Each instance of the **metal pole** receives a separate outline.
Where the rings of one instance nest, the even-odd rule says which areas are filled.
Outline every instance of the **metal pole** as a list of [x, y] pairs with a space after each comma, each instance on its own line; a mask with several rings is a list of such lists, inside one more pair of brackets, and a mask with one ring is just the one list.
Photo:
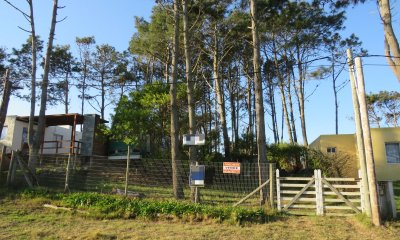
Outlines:
[[[195, 189], [195, 193], [194, 200], [195, 203], [198, 203], [198, 199], [199, 201], [198, 196], [198, 188], [196, 185]], [[196, 166], [198, 166], [198, 162], [196, 161], [195, 165], [196, 163]]]
[[371, 216], [371, 207], [369, 193], [368, 178], [366, 165], [365, 152], [362, 128], [361, 124], [360, 109], [359, 102], [358, 102], [356, 86], [356, 82], [354, 74], [354, 69], [352, 51], [348, 48], [347, 54], [349, 69], [350, 79], [354, 113], [354, 119], [356, 127], [356, 137], [358, 154], [361, 173], [361, 178], [363, 190], [363, 195], [365, 210], [367, 216]]
[[379, 208], [379, 204], [377, 190], [377, 183], [376, 179], [375, 166], [373, 152], [371, 135], [370, 131], [368, 115], [365, 94], [364, 78], [361, 59], [358, 56], [355, 60], [356, 70], [357, 75], [358, 93], [358, 98], [360, 105], [360, 111], [361, 119], [364, 141], [365, 152], [366, 158], [366, 164], [368, 179], [370, 193], [371, 211], [372, 221], [375, 226], [380, 226], [381, 222]]
[[71, 153], [69, 153], [68, 158], [66, 170], [65, 185], [64, 192], [68, 191], [66, 190], [70, 191], [69, 186], [69, 181], [70, 165], [71, 157]]

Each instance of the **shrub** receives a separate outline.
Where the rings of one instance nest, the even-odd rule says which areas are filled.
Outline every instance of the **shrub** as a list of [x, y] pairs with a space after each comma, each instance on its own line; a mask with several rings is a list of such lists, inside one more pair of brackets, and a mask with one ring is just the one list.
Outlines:
[[271, 162], [277, 163], [277, 168], [284, 170], [284, 171], [293, 173], [303, 169], [302, 158], [306, 155], [307, 149], [306, 147], [295, 144], [282, 143], [278, 144], [272, 144], [267, 147], [267, 159]]
[[260, 209], [255, 210], [237, 207], [207, 206], [194, 203], [171, 201], [155, 201], [134, 199], [130, 199], [119, 196], [114, 196], [95, 193], [76, 193], [64, 196], [62, 203], [66, 206], [75, 208], [79, 207], [89, 209], [95, 216], [104, 218], [129, 217], [127, 218], [143, 217], [149, 219], [153, 219], [171, 216], [181, 219], [183, 218], [200, 219], [215, 219], [221, 222], [229, 220], [239, 224], [246, 222], [264, 222], [268, 219], [266, 213]]

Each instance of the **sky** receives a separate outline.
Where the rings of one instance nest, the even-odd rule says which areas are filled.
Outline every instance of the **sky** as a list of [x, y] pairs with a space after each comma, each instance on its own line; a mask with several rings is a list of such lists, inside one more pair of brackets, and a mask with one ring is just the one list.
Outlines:
[[[60, 0], [60, 5], [66, 7], [59, 10], [58, 19], [68, 18], [57, 24], [55, 44], [70, 44], [72, 50], [76, 52], [75, 37], [95, 36], [97, 44], [109, 44], [115, 47], [119, 52], [128, 49], [129, 41], [135, 31], [134, 24], [134, 15], [149, 19], [154, 2], [153, 0], [86, 0], [82, 1], [76, 0]], [[334, 113], [334, 103], [332, 85], [331, 80], [310, 80], [306, 87], [306, 96], [310, 95], [305, 103], [308, 138], [309, 143], [322, 134], [334, 134], [335, 130]], [[346, 28], [342, 34], [346, 37], [354, 32], [363, 43], [363, 47], [372, 55], [384, 55], [383, 38], [383, 29], [375, 1], [369, 1], [366, 3], [347, 10], [347, 19], [345, 23]], [[10, 50], [14, 47], [18, 48], [27, 40], [28, 34], [17, 27], [29, 29], [29, 25], [22, 15], [7, 5], [4, 1], [0, 1], [0, 46]], [[376, 93], [383, 90], [394, 91], [400, 91], [400, 85], [383, 57], [363, 58], [364, 75], [367, 93]], [[353, 113], [350, 85], [349, 84], [339, 92], [339, 133], [354, 133], [355, 127], [352, 119]], [[38, 34], [46, 42], [49, 30], [52, 6], [52, 0], [34, 1], [36, 26]], [[12, 97], [8, 113], [10, 115], [29, 115], [29, 103], [13, 98]], [[399, 32], [400, 14], [396, 4], [393, 15], [395, 30]], [[63, 112], [63, 107], [51, 107], [47, 109], [47, 114], [58, 114]], [[72, 101], [70, 112], [81, 112], [75, 97]], [[23, 10], [27, 9], [25, 1], [13, 0]], [[267, 120], [267, 139], [270, 143], [273, 138]], [[349, 80], [348, 71], [344, 71], [340, 77], [340, 81]], [[296, 121], [299, 138], [301, 134], [299, 120]], [[313, 67], [327, 64], [323, 62], [314, 62]], [[90, 114], [95, 111], [88, 107], [85, 111]]]

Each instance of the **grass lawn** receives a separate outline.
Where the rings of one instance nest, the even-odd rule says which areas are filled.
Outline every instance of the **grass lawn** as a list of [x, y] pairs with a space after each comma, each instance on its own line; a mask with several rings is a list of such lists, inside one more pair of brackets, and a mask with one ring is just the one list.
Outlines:
[[239, 226], [226, 223], [219, 223], [213, 220], [198, 222], [188, 219], [178, 219], [153, 221], [138, 218], [133, 220], [126, 220], [122, 219], [108, 220], [99, 219], [80, 213], [44, 208], [43, 204], [50, 201], [44, 198], [22, 199], [14, 199], [8, 197], [0, 199], [0, 239], [365, 239], [383, 239], [388, 240], [400, 238], [400, 222], [390, 222], [383, 227], [375, 228], [361, 222], [354, 217], [300, 217], [294, 216], [282, 217], [272, 222], [261, 224], [247, 224], [243, 226]]

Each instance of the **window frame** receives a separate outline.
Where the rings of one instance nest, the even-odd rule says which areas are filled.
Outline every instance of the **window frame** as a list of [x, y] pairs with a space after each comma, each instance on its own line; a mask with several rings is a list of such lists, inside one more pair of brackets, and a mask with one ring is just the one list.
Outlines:
[[336, 154], [337, 152], [337, 147], [327, 147], [326, 150], [327, 153], [330, 154]]
[[[400, 142], [396, 142], [394, 141], [392, 142], [386, 142], [384, 143], [385, 153], [386, 163], [389, 164], [400, 164]], [[389, 162], [389, 160], [387, 152], [387, 147], [385, 147], [389, 144], [396, 144], [398, 146], [398, 150], [397, 157], [398, 161], [396, 162]]]

